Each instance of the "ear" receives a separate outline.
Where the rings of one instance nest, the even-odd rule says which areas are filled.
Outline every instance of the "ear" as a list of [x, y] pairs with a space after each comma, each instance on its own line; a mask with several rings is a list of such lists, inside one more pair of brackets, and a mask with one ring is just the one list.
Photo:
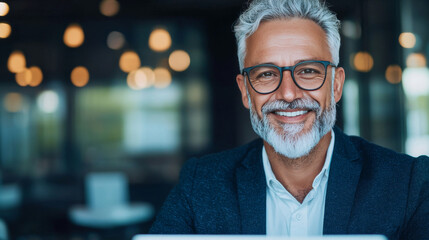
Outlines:
[[334, 93], [335, 101], [338, 103], [340, 100], [342, 96], [342, 93], [344, 84], [345, 76], [345, 72], [343, 68], [341, 67], [337, 67], [335, 71], [335, 75], [334, 84], [333, 89], [334, 87]]
[[240, 74], [237, 74], [236, 79], [237, 84], [241, 93], [242, 98], [242, 102], [245, 108], [249, 109], [248, 98], [248, 96], [246, 88], [246, 84], [245, 82], [246, 80], [244, 76]]

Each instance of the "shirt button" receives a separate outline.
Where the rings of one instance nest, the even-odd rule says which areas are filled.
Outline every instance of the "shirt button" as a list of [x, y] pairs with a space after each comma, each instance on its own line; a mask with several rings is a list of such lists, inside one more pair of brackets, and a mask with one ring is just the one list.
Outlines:
[[296, 215], [296, 219], [297, 221], [301, 221], [302, 219], [302, 214], [301, 213], [297, 213]]

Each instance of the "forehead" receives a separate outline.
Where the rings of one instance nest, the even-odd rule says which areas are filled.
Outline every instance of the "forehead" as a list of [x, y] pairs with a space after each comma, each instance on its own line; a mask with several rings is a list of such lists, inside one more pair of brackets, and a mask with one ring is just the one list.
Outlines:
[[249, 66], [262, 63], [290, 64], [304, 60], [332, 60], [327, 41], [325, 32], [318, 24], [311, 20], [298, 18], [293, 18], [289, 19], [284, 19], [265, 21], [260, 24], [258, 28], [246, 41], [246, 50], [245, 65]]

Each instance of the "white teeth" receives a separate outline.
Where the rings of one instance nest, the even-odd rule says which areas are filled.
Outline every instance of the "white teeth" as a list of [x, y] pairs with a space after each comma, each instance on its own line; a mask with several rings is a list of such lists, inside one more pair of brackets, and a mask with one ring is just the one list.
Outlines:
[[293, 117], [305, 114], [309, 111], [298, 111], [290, 112], [278, 111], [274, 113], [281, 116], [292, 117]]

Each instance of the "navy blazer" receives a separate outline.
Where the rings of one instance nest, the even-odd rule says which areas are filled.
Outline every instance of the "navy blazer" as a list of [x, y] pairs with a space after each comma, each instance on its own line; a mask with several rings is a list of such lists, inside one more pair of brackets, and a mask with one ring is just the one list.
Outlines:
[[[391, 239], [429, 239], [429, 160], [427, 156], [415, 158], [386, 149], [368, 142], [358, 137], [349, 137], [335, 127], [335, 143], [328, 181], [323, 230], [324, 234], [382, 234]], [[266, 234], [266, 183], [262, 160], [262, 140], [259, 139], [248, 144], [228, 151], [188, 160], [182, 169], [179, 184], [171, 191], [149, 233], [181, 234]]]

